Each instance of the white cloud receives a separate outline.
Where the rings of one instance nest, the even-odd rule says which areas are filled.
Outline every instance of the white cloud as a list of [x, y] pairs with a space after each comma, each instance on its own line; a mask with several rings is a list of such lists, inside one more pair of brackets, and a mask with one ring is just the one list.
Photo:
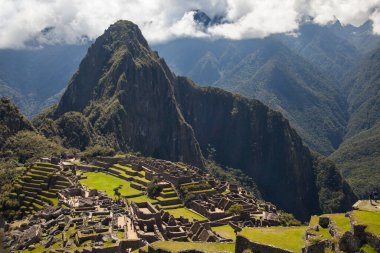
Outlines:
[[[374, 32], [380, 33], [380, 0], [249, 0], [138, 0], [0, 0], [0, 48], [19, 48], [25, 46], [26, 42], [32, 39], [36, 39], [41, 42], [52, 42], [76, 43], [83, 34], [93, 39], [100, 35], [110, 24], [120, 19], [131, 20], [140, 26], [144, 35], [150, 43], [156, 43], [179, 37], [222, 37], [234, 39], [264, 37], [274, 33], [291, 32], [296, 32], [303, 16], [311, 16], [317, 24], [324, 25], [338, 19], [344, 24], [359, 25], [370, 19], [374, 22]], [[224, 15], [226, 23], [210, 27], [206, 31], [192, 19], [192, 11], [198, 8], [211, 16]], [[46, 27], [56, 27], [47, 36], [41, 36], [39, 32]]]

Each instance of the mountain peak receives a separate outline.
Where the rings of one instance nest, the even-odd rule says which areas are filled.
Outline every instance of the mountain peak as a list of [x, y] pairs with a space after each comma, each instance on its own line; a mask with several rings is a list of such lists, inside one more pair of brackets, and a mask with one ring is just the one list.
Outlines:
[[105, 31], [103, 35], [99, 37], [97, 41], [100, 39], [102, 44], [105, 44], [111, 48], [109, 49], [115, 49], [121, 46], [125, 46], [129, 48], [134, 46], [139, 45], [145, 48], [149, 48], [148, 44], [138, 26], [132, 22], [124, 20], [119, 20], [113, 24], [107, 29]]

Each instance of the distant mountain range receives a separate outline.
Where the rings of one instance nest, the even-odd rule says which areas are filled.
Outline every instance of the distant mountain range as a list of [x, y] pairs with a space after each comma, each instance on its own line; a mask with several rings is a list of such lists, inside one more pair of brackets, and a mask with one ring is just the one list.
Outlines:
[[65, 88], [70, 77], [77, 69], [80, 61], [86, 53], [89, 43], [78, 45], [44, 45], [40, 47], [13, 50], [9, 49], [5, 50], [0, 50], [0, 95], [11, 97], [16, 104], [20, 107], [21, 111], [29, 117], [35, 115], [45, 108], [57, 103]]

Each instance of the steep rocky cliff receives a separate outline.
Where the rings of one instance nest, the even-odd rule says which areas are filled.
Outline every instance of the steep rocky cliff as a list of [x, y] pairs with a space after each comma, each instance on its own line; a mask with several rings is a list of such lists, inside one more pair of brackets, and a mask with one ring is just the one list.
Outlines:
[[150, 50], [148, 45], [137, 26], [129, 22], [119, 21], [106, 30], [89, 49], [88, 53], [81, 63], [79, 69], [72, 78], [54, 114], [56, 118], [60, 117], [65, 113], [71, 111], [83, 112], [101, 136], [105, 136], [119, 149], [124, 150], [131, 148], [144, 154], [171, 160], [179, 160], [203, 167], [202, 157], [197, 141], [194, 136], [191, 126], [185, 122], [175, 100], [172, 85], [174, 77], [162, 59], [154, 52]]
[[216, 160], [224, 165], [241, 169], [254, 178], [264, 198], [271, 201], [288, 210], [297, 210], [298, 215], [305, 215], [318, 209], [318, 196], [311, 164], [311, 156], [309, 150], [304, 147], [300, 138], [280, 113], [273, 111], [258, 101], [248, 99], [214, 88], [201, 88], [196, 86], [187, 79], [179, 77], [176, 94], [185, 118], [193, 128], [202, 150], [206, 151], [208, 144], [216, 149]]
[[[300, 138], [281, 114], [270, 109], [257, 100], [252, 100], [215, 88], [200, 88], [184, 77], [176, 77], [169, 69], [163, 59], [150, 49], [137, 26], [127, 21], [118, 21], [108, 29], [95, 42], [82, 62], [78, 71], [72, 78], [66, 91], [56, 109], [46, 115], [45, 121], [64, 139], [72, 140], [73, 132], [64, 130], [63, 117], [69, 117], [71, 111], [75, 111], [76, 119], [82, 118], [78, 113], [83, 115], [81, 122], [88, 122], [90, 126], [88, 131], [89, 143], [93, 143], [102, 138], [117, 149], [123, 150], [132, 149], [146, 155], [171, 160], [178, 160], [203, 167], [203, 154], [207, 154], [207, 147], [212, 146], [216, 151], [216, 163], [240, 169], [254, 178], [264, 198], [274, 203], [284, 210], [295, 213], [299, 219], [307, 219], [310, 214], [321, 212], [325, 207], [320, 201], [320, 190], [329, 188], [319, 186], [317, 180], [318, 176], [314, 164], [315, 160]], [[335, 209], [340, 209], [350, 204], [342, 189], [342, 179], [338, 173], [333, 181], [337, 185], [336, 189], [328, 189], [329, 192], [338, 192], [341, 197]], [[78, 146], [77, 141], [65, 143]]]

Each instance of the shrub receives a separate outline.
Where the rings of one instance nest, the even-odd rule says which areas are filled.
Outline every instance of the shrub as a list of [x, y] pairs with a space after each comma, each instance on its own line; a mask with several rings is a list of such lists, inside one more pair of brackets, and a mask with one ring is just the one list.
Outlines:
[[161, 186], [156, 183], [158, 183], [156, 179], [149, 183], [149, 184], [146, 189], [148, 197], [155, 199], [157, 197], [158, 197], [162, 190], [162, 188]]
[[240, 204], [235, 204], [231, 206], [227, 211], [228, 214], [233, 215], [240, 215], [243, 210], [243, 206]]

